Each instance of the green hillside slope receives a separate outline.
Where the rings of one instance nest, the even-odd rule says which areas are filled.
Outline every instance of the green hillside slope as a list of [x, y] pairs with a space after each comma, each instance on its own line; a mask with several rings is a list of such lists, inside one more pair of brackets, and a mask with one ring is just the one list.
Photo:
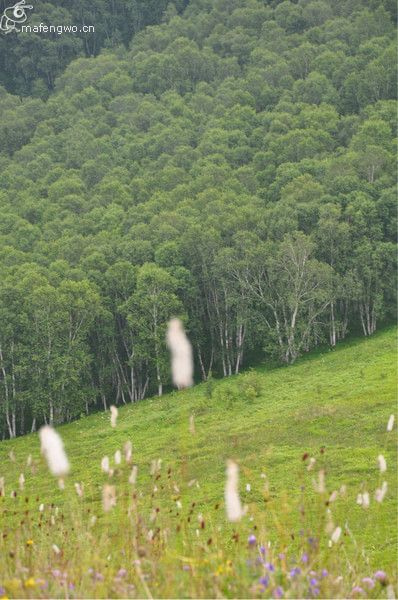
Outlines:
[[[106, 476], [101, 472], [100, 461], [105, 454], [111, 457], [129, 439], [133, 445], [133, 461], [138, 467], [136, 494], [149, 529], [166, 528], [171, 538], [169, 550], [157, 548], [156, 560], [159, 570], [141, 581], [139, 574], [133, 591], [113, 592], [101, 581], [95, 597], [130, 594], [185, 596], [215, 594], [214, 588], [194, 588], [194, 576], [188, 582], [189, 560], [205, 538], [204, 550], [213, 570], [221, 553], [232, 547], [231, 526], [226, 524], [223, 501], [226, 458], [239, 462], [241, 498], [249, 506], [249, 515], [240, 527], [245, 549], [247, 534], [262, 535], [291, 556], [302, 550], [306, 535], [319, 531], [321, 548], [327, 547], [328, 534], [324, 534], [325, 505], [331, 492], [345, 485], [348, 489], [329, 505], [334, 524], [344, 528], [340, 550], [334, 559], [350, 561], [352, 584], [359, 564], [369, 573], [382, 568], [392, 577], [396, 562], [395, 525], [396, 521], [395, 432], [386, 433], [389, 415], [396, 412], [395, 391], [395, 329], [388, 329], [370, 338], [343, 344], [333, 351], [309, 355], [292, 366], [269, 370], [263, 369], [124, 407], [119, 412], [117, 428], [110, 428], [109, 413], [90, 416], [59, 428], [72, 466], [65, 490], [61, 492], [40, 458], [38, 435], [30, 435], [0, 444], [0, 475], [5, 477], [5, 495], [0, 501], [3, 556], [17, 552], [19, 562], [12, 556], [0, 564], [0, 581], [23, 578], [21, 567], [33, 568], [26, 549], [18, 552], [15, 547], [31, 539], [45, 564], [65, 570], [69, 560], [77, 562], [84, 572], [98, 562], [104, 567], [107, 554], [102, 556], [101, 544], [110, 544], [108, 571], [129, 562], [129, 551], [112, 533], [122, 517], [127, 501], [120, 491], [117, 509], [104, 517], [99, 503]], [[38, 523], [50, 523], [51, 501], [67, 514], [66, 504], [80, 525], [95, 513], [99, 518], [94, 528], [98, 533], [98, 545], [88, 536], [81, 552], [69, 545], [76, 532], [65, 538], [65, 529], [44, 535]], [[127, 474], [131, 467], [122, 463], [112, 478], [118, 490], [128, 489]], [[321, 467], [325, 469], [327, 493], [319, 495], [314, 491], [312, 482]], [[384, 478], [390, 487], [382, 504], [374, 502], [374, 492]], [[220, 586], [222, 595], [244, 595], [244, 588], [225, 583]], [[366, 510], [356, 503], [357, 493], [365, 491], [370, 493], [370, 507]], [[385, 474], [379, 474], [376, 458], [380, 453], [386, 457], [388, 468]], [[18, 475], [25, 474], [25, 489], [12, 499], [9, 492], [18, 489]], [[162, 458], [162, 466], [158, 474], [150, 475], [150, 462]], [[80, 500], [73, 489], [75, 482], [84, 483], [84, 496]], [[62, 550], [59, 556], [44, 548], [50, 543], [57, 543]], [[23, 593], [15, 581], [14, 596], [34, 594], [25, 586]], [[178, 552], [188, 561], [187, 573], [180, 568]], [[27, 454], [32, 454], [35, 474], [26, 467]], [[161, 579], [168, 568], [170, 588]], [[246, 585], [247, 577], [240, 572], [239, 586]], [[308, 470], [310, 456], [316, 459], [312, 472]], [[247, 595], [257, 595], [249, 585]], [[45, 504], [44, 513], [37, 510], [41, 503]], [[27, 506], [30, 512], [28, 518], [23, 516]], [[150, 516], [157, 507], [159, 515], [164, 516]], [[386, 595], [381, 589], [374, 595]]]

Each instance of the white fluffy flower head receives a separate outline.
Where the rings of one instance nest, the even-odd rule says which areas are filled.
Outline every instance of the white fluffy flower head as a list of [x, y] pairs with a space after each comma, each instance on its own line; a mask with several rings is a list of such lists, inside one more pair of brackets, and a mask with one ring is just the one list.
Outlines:
[[166, 337], [167, 345], [171, 353], [171, 365], [173, 384], [179, 389], [189, 387], [193, 385], [193, 367], [192, 348], [190, 342], [186, 336], [182, 322], [175, 318], [170, 320]]
[[45, 426], [40, 429], [39, 433], [41, 444], [41, 451], [46, 459], [50, 472], [55, 476], [62, 477], [68, 473], [70, 469], [70, 467], [67, 456], [65, 452], [62, 440], [58, 433], [50, 426]]

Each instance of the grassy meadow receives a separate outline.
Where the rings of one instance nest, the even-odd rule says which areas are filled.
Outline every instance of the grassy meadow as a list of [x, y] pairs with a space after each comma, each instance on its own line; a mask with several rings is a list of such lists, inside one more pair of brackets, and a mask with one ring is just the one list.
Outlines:
[[[397, 531], [396, 474], [396, 424], [391, 432], [386, 431], [389, 416], [396, 413], [396, 329], [388, 328], [370, 338], [345, 342], [334, 349], [308, 354], [291, 367], [259, 368], [222, 381], [214, 381], [120, 408], [116, 427], [111, 429], [109, 412], [89, 416], [59, 428], [72, 468], [62, 491], [41, 457], [39, 438], [36, 434], [0, 443], [0, 477], [5, 478], [0, 502], [0, 597], [17, 598], [148, 598], [355, 597], [386, 598], [396, 595]], [[248, 512], [239, 524], [226, 521], [224, 499], [226, 459], [233, 459], [239, 466], [241, 500]], [[102, 504], [102, 489], [107, 483], [116, 495], [116, 505], [105, 513]], [[375, 501], [374, 494], [385, 479], [389, 487], [383, 502]], [[106, 455], [111, 460], [112, 476], [101, 471], [101, 459]], [[380, 474], [377, 459], [380, 453], [387, 459], [387, 471]], [[358, 493], [370, 497], [369, 507], [357, 504]], [[133, 455], [126, 461], [124, 447], [131, 440]], [[120, 450], [123, 459], [115, 465], [115, 453]], [[137, 476], [133, 483], [130, 474], [135, 465]]]

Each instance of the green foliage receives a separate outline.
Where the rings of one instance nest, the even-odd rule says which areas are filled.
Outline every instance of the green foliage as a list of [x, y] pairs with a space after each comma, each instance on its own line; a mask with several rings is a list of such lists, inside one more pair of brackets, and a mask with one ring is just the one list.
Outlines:
[[[291, 364], [302, 354], [326, 342], [332, 347], [350, 333], [374, 334], [379, 324], [395, 318], [395, 204], [392, 190], [395, 183], [396, 87], [393, 9], [390, 2], [376, 3], [359, 0], [264, 3], [260, 0], [152, 2], [95, 0], [86, 6], [76, 2], [46, 3], [37, 0], [30, 22], [55, 20], [95, 22], [96, 34], [88, 37], [9, 35], [0, 37], [0, 222], [0, 311], [4, 325], [0, 333], [0, 430], [4, 437], [24, 433], [48, 420], [67, 421], [84, 411], [140, 400], [171, 385], [164, 336], [167, 320], [178, 315], [185, 320], [193, 347], [196, 377], [207, 381], [209, 374], [232, 376], [255, 361], [276, 359]], [[254, 402], [260, 392], [255, 381], [238, 391], [207, 382], [209, 396], [224, 403]]]

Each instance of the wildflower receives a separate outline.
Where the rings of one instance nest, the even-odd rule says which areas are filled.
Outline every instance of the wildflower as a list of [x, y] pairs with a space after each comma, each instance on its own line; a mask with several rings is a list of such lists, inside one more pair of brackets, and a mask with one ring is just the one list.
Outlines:
[[373, 589], [375, 585], [375, 580], [370, 577], [365, 577], [362, 579], [362, 583], [366, 585], [368, 589]]
[[314, 577], [313, 576], [310, 580], [310, 584], [311, 586], [315, 586], [318, 585], [318, 580]]
[[101, 461], [101, 470], [105, 473], [109, 473], [110, 467], [109, 458], [108, 456], [104, 456]]
[[368, 492], [364, 492], [362, 495], [362, 505], [365, 509], [369, 507], [370, 503], [370, 499], [369, 494]]
[[225, 500], [227, 517], [230, 522], [239, 522], [244, 514], [241, 504], [238, 492], [238, 466], [233, 460], [227, 460], [227, 479], [225, 487]]
[[307, 467], [308, 472], [309, 471], [312, 470], [316, 462], [316, 459], [313, 457], [311, 457], [309, 461], [309, 463]]
[[376, 501], [380, 503], [382, 502], [387, 492], [388, 486], [387, 481], [383, 481], [382, 487], [376, 489], [375, 496]]
[[173, 382], [178, 389], [189, 387], [193, 384], [193, 371], [192, 348], [190, 343], [185, 333], [182, 322], [178, 319], [171, 319], [168, 324], [167, 339], [167, 345], [171, 353], [171, 366]]
[[111, 418], [110, 416], [111, 423], [111, 427], [114, 428], [116, 427], [117, 420], [118, 414], [118, 410], [116, 406], [112, 405], [110, 408]]
[[388, 579], [387, 576], [385, 572], [381, 570], [379, 570], [374, 573], [374, 578], [378, 581], [383, 584], [386, 584]]
[[61, 571], [58, 569], [54, 569], [50, 572], [52, 572], [53, 577], [58, 578], [60, 578], [62, 575]]
[[162, 459], [159, 458], [151, 461], [150, 474], [153, 475], [159, 471], [160, 471], [162, 462]]
[[266, 554], [266, 549], [262, 544], [259, 549], [261, 554], [264, 555]]
[[268, 576], [263, 576], [259, 579], [259, 583], [266, 588], [267, 586], [268, 588], [269, 582], [270, 580]]
[[34, 578], [33, 577], [29, 577], [24, 583], [24, 587], [27, 588], [27, 589], [36, 587], [36, 582]]
[[121, 463], [122, 457], [120, 449], [119, 451], [118, 449], [115, 453], [114, 457], [114, 461], [116, 465], [122, 464]]
[[283, 588], [281, 586], [277, 586], [273, 591], [273, 597], [276, 598], [282, 598], [284, 594]]
[[56, 476], [61, 477], [67, 474], [70, 469], [69, 463], [64, 449], [62, 440], [58, 433], [50, 426], [45, 426], [40, 429], [39, 435], [41, 442], [41, 450], [47, 461], [50, 472]]
[[248, 540], [248, 544], [252, 546], [252, 545], [256, 544], [256, 536], [254, 534], [250, 534], [252, 535], [249, 535]]
[[301, 562], [305, 563], [304, 564], [308, 563], [308, 555], [307, 553], [303, 553], [301, 557]]
[[252, 484], [248, 483], [246, 485], [246, 491], [249, 492], [251, 491], [251, 485]]
[[342, 531], [341, 527], [336, 527], [336, 528], [332, 534], [331, 539], [332, 542], [336, 544], [339, 541]]
[[337, 498], [338, 497], [338, 493], [337, 491], [333, 491], [329, 498], [329, 503], [330, 503], [334, 502]]
[[22, 490], [24, 489], [25, 479], [24, 475], [22, 472], [19, 477], [19, 486], [20, 490]]
[[133, 485], [136, 483], [138, 469], [136, 465], [134, 465], [132, 469], [129, 477], [128, 482]]
[[117, 576], [121, 578], [126, 576], [127, 574], [127, 570], [123, 568], [119, 569], [119, 570], [117, 574]]
[[59, 555], [61, 551], [59, 547], [55, 544], [54, 545], [53, 543], [52, 548], [55, 554]]
[[44, 505], [42, 502], [39, 506], [39, 512], [43, 512], [44, 510]]
[[314, 482], [314, 487], [317, 492], [321, 494], [325, 492], [326, 491], [325, 486], [325, 470], [321, 469], [318, 474], [318, 482]]
[[31, 547], [34, 543], [32, 539], [28, 539], [26, 542], [26, 546], [29, 547]]
[[132, 444], [130, 440], [129, 440], [125, 442], [124, 447], [124, 451], [125, 459], [127, 463], [130, 463], [132, 459]]
[[103, 502], [103, 509], [105, 512], [109, 512], [115, 505], [116, 507], [116, 493], [115, 486], [109, 485], [105, 485], [103, 488], [102, 498]]
[[273, 572], [275, 571], [275, 568], [273, 564], [269, 562], [267, 563], [265, 563], [265, 567], [268, 571]]
[[84, 491], [84, 487], [82, 483], [77, 483], [77, 481], [74, 485], [76, 492], [79, 497], [83, 497]]
[[195, 428], [194, 415], [190, 415], [189, 424], [189, 431], [193, 436], [195, 433]]
[[359, 586], [355, 586], [354, 588], [353, 586], [351, 593], [354, 594], [363, 594], [364, 592], [363, 588], [362, 588]]
[[387, 432], [391, 432], [393, 428], [394, 424], [394, 420], [395, 420], [394, 414], [391, 414], [388, 421], [387, 426]]
[[289, 573], [290, 577], [294, 577], [301, 574], [301, 569], [299, 567], [295, 567], [289, 571], [291, 572]]
[[379, 468], [381, 473], [384, 473], [387, 469], [387, 464], [385, 459], [383, 455], [380, 454], [378, 457], [378, 462]]
[[328, 576], [328, 572], [327, 569], [322, 569], [321, 574], [321, 575], [323, 578]]

